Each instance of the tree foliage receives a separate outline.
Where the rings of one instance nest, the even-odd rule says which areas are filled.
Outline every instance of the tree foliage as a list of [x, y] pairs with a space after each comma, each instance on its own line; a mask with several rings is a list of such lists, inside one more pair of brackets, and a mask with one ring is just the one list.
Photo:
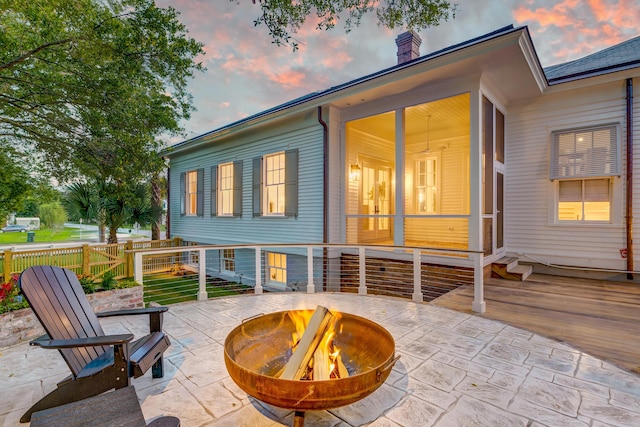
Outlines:
[[0, 151], [0, 226], [4, 226], [9, 215], [14, 212], [20, 209], [29, 189], [31, 188], [31, 180], [28, 173], [22, 165], [18, 162], [16, 158], [5, 151]]
[[77, 182], [70, 185], [64, 198], [64, 207], [69, 218], [74, 221], [82, 220], [87, 223], [94, 222], [109, 229], [108, 243], [117, 243], [117, 229], [125, 225], [137, 223], [141, 226], [152, 224], [162, 213], [152, 205], [149, 184], [139, 182], [131, 186], [109, 182], [95, 181], [97, 182]]
[[60, 202], [56, 201], [57, 202], [43, 204], [39, 206], [39, 217], [41, 222], [44, 227], [49, 228], [57, 227], [61, 228], [66, 221], [67, 217], [66, 213], [63, 207]]
[[204, 68], [194, 60], [202, 51], [202, 45], [188, 36], [187, 30], [178, 19], [174, 8], [157, 8], [152, 0], [29, 0], [0, 0], [0, 127], [0, 144], [11, 144], [23, 151], [30, 151], [62, 180], [80, 174], [91, 176], [97, 171], [103, 177], [123, 180], [147, 175], [161, 169], [162, 163], [156, 154], [160, 145], [159, 135], [180, 132], [180, 120], [189, 118], [192, 106], [187, 84], [194, 72]]
[[364, 14], [375, 12], [379, 24], [392, 29], [398, 27], [414, 30], [418, 30], [438, 25], [442, 21], [455, 16], [456, 5], [450, 1], [442, 0], [303, 0], [293, 1], [271, 0], [258, 0], [261, 10], [261, 16], [254, 21], [255, 26], [265, 25], [274, 42], [279, 45], [284, 44], [291, 44], [295, 50], [298, 46], [292, 35], [298, 31], [310, 16], [314, 15], [317, 19], [317, 30], [328, 30], [334, 28], [339, 20], [343, 19], [345, 31], [349, 32], [354, 26], [358, 27]]

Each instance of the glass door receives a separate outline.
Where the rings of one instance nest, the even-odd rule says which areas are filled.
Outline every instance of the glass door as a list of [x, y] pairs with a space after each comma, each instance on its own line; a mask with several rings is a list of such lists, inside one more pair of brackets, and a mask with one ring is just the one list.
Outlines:
[[374, 159], [363, 160], [362, 181], [361, 179], [362, 187], [360, 193], [362, 196], [362, 201], [360, 205], [360, 214], [369, 216], [362, 221], [362, 227], [360, 231], [360, 241], [365, 242], [369, 242], [392, 239], [390, 220], [393, 193], [391, 185], [392, 170], [391, 166], [382, 161], [378, 161]]

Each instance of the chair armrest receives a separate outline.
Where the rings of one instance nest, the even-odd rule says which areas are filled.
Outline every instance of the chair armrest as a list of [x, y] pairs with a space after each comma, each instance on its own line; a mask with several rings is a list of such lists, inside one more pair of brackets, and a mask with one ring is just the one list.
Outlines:
[[48, 339], [39, 338], [30, 342], [30, 345], [36, 345], [46, 349], [78, 348], [79, 347], [91, 347], [107, 345], [121, 345], [130, 341], [133, 339], [133, 334], [121, 334], [117, 335], [110, 335], [94, 337], [62, 340]]
[[108, 317], [128, 315], [137, 315], [146, 314], [163, 313], [168, 311], [168, 307], [161, 306], [159, 307], [154, 307], [133, 309], [113, 311], [111, 311], [96, 313], [96, 316], [100, 318], [103, 317]]
[[149, 314], [149, 329], [151, 333], [162, 331], [163, 316], [164, 312], [168, 311], [168, 307], [161, 306], [159, 307], [154, 307], [133, 309], [96, 313], [97, 317], [107, 317], [127, 315], [132, 315]]

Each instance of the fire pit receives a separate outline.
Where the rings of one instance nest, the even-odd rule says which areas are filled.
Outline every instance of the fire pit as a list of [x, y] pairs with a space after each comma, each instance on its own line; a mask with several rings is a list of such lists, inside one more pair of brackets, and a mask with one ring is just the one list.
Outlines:
[[[343, 363], [349, 373], [349, 377], [326, 380], [289, 380], [278, 377], [291, 355], [292, 334], [297, 330], [288, 310], [259, 316], [245, 321], [229, 333], [226, 339], [224, 358], [228, 372], [237, 385], [248, 394], [270, 405], [297, 411], [294, 426], [302, 426], [304, 422], [304, 411], [330, 409], [350, 404], [365, 397], [374, 391], [387, 379], [395, 362], [395, 344], [392, 336], [386, 329], [367, 319], [347, 313], [339, 313], [335, 326], [336, 333], [333, 340], [339, 349]], [[310, 314], [311, 310], [296, 310], [294, 314]]]

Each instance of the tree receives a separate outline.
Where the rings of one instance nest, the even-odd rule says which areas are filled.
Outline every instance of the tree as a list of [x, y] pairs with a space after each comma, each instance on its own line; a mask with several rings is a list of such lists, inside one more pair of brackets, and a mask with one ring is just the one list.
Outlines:
[[61, 193], [50, 184], [45, 178], [36, 174], [33, 178], [33, 186], [26, 193], [20, 209], [16, 212], [16, 216], [23, 217], [38, 217], [40, 214], [40, 206], [42, 205], [60, 202], [61, 198]]
[[65, 211], [60, 202], [56, 201], [51, 203], [41, 204], [39, 207], [39, 215], [41, 222], [45, 227], [49, 228], [58, 227], [62, 227], [65, 222], [67, 218]]
[[[145, 183], [123, 184], [117, 184], [98, 181], [94, 183], [82, 183], [76, 182], [69, 187], [64, 199], [64, 206], [68, 216], [72, 220], [82, 220], [86, 222], [96, 222], [99, 226], [102, 237], [105, 227], [109, 229], [108, 243], [118, 243], [117, 230], [124, 225], [136, 223], [144, 227], [155, 222], [161, 213], [153, 207], [151, 201], [149, 185]], [[101, 237], [100, 242], [105, 240]]]
[[19, 210], [25, 198], [27, 190], [29, 189], [31, 180], [27, 172], [14, 157], [5, 151], [0, 151], [0, 224], [5, 225], [8, 215]]
[[106, 160], [112, 168], [110, 174], [115, 177], [123, 171], [143, 177], [158, 170], [162, 165], [156, 154], [162, 143], [158, 136], [181, 131], [180, 121], [189, 117], [192, 106], [186, 83], [194, 72], [204, 68], [194, 60], [202, 52], [202, 45], [188, 36], [186, 28], [179, 22], [175, 8], [157, 8], [152, 0], [115, 0], [107, 2], [96, 0], [30, 0], [0, 0], [0, 123], [0, 144], [13, 145], [24, 151], [29, 151], [61, 180], [82, 174], [91, 177], [94, 164]]
[[317, 29], [326, 30], [334, 28], [340, 19], [344, 19], [345, 30], [349, 32], [354, 26], [358, 26], [363, 16], [368, 13], [375, 12], [380, 25], [390, 28], [403, 27], [414, 30], [418, 30], [438, 25], [442, 20], [447, 20], [449, 16], [455, 17], [456, 5], [447, 0], [301, 0], [295, 1], [267, 0], [259, 0], [262, 15], [254, 21], [254, 25], [265, 25], [276, 45], [291, 44], [295, 51], [298, 47], [291, 34], [295, 34], [305, 22], [310, 15], [315, 14], [318, 19]]

